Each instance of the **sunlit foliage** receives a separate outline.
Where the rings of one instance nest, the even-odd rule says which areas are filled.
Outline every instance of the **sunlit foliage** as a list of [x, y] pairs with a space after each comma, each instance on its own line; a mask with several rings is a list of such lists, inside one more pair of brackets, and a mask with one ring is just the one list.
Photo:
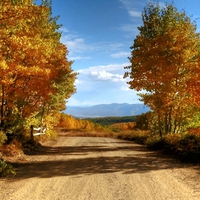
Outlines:
[[176, 8], [171, 4], [170, 5], [166, 4], [165, 7], [160, 7], [159, 4], [155, 4], [149, 3], [144, 9], [142, 15], [143, 25], [137, 29], [139, 29], [139, 33], [136, 38], [132, 47], [131, 46], [132, 52], [131, 57], [129, 58], [131, 65], [125, 68], [129, 70], [125, 73], [125, 77], [129, 77], [130, 81], [127, 83], [130, 85], [130, 89], [134, 89], [138, 91], [142, 101], [154, 112], [155, 121], [154, 125], [161, 136], [165, 133], [175, 133], [183, 131], [184, 125], [188, 119], [192, 120], [194, 113], [199, 112], [197, 108], [197, 103], [199, 100], [199, 57], [199, 35], [196, 31], [196, 25], [187, 17], [185, 12], [178, 12]]
[[43, 0], [40, 5], [36, 5], [33, 0], [1, 0], [0, 3], [0, 113], [0, 125], [3, 130], [16, 130], [16, 128], [33, 121], [35, 121], [31, 119], [36, 118], [41, 124], [46, 123], [47, 126], [52, 124], [52, 121], [56, 121], [57, 113], [61, 110], [65, 108], [66, 99], [70, 97], [75, 91], [74, 83], [76, 75], [71, 68], [72, 62], [67, 60], [68, 51], [66, 46], [59, 42], [61, 35], [58, 29], [60, 26], [56, 24], [56, 18], [51, 18], [51, 1]]
[[104, 130], [104, 127], [97, 123], [94, 123], [85, 119], [77, 119], [70, 115], [64, 114], [66, 113], [61, 113], [60, 120], [57, 126], [58, 127], [64, 128], [70, 130], [74, 130], [72, 129], [79, 130], [77, 129], [94, 130], [98, 131]]

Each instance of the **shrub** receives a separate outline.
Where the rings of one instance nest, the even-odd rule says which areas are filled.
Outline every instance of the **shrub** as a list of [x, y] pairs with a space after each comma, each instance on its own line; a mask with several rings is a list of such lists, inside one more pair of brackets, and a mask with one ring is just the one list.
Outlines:
[[2, 131], [0, 131], [0, 146], [5, 143], [5, 142], [7, 139], [7, 138], [6, 134]]
[[149, 132], [147, 131], [134, 131], [135, 135], [135, 141], [140, 144], [144, 144], [149, 136]]
[[165, 136], [165, 141], [167, 150], [173, 152], [178, 152], [178, 151], [180, 147], [180, 143], [181, 139], [183, 136], [183, 135], [176, 133], [178, 134], [169, 134]]
[[166, 150], [179, 155], [183, 159], [189, 161], [196, 162], [200, 162], [200, 139], [198, 135], [190, 134], [182, 134], [184, 135], [178, 134], [170, 134], [165, 137], [166, 146], [167, 148]]
[[194, 135], [187, 135], [183, 138], [182, 138], [180, 142], [179, 153], [180, 154], [183, 156], [184, 156], [188, 159], [194, 161], [198, 161], [199, 163], [200, 159], [200, 146], [199, 141], [198, 141], [196, 136]]
[[10, 174], [12, 175], [16, 175], [16, 173], [12, 165], [7, 163], [6, 162], [6, 161], [0, 158], [0, 177], [6, 176]]
[[152, 136], [148, 137], [146, 141], [145, 140], [145, 144], [147, 145], [147, 147], [153, 150], [160, 150], [165, 148], [165, 140], [159, 136], [157, 135]]
[[118, 133], [117, 137], [121, 139], [129, 140], [134, 141], [140, 144], [144, 144], [148, 137], [149, 137], [149, 132], [147, 131], [143, 131], [140, 130], [136, 131], [126, 131]]

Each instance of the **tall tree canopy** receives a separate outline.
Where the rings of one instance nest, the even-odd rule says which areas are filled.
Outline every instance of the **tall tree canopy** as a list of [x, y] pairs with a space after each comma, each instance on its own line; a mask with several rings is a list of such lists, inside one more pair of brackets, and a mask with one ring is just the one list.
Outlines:
[[71, 68], [72, 62], [67, 60], [68, 51], [66, 46], [60, 42], [61, 35], [58, 31], [59, 26], [56, 22], [56, 18], [51, 18], [51, 1], [43, 0], [40, 5], [36, 5], [33, 0], [0, 0], [0, 90], [1, 108], [0, 107], [1, 114], [1, 128], [14, 127], [14, 123], [27, 120], [29, 118], [35, 116], [40, 116], [41, 118], [45, 118], [45, 114], [49, 115], [53, 113], [58, 112], [64, 108], [65, 102], [75, 91], [74, 80], [75, 82], [76, 75]]
[[196, 76], [195, 72], [198, 68], [199, 46], [199, 35], [196, 31], [196, 27], [195, 23], [192, 23], [189, 17], [187, 17], [185, 12], [178, 12], [176, 8], [171, 4], [166, 4], [165, 7], [161, 7], [157, 4], [148, 3], [142, 14], [143, 25], [138, 28], [140, 32], [137, 36], [132, 47], [131, 46], [132, 52], [131, 57], [129, 58], [131, 65], [125, 68], [131, 70], [126, 72], [125, 71], [125, 76], [130, 78], [129, 84], [131, 89], [136, 89], [141, 97], [141, 100], [153, 110], [157, 118], [159, 132], [162, 137], [162, 132], [178, 132], [182, 128], [186, 118], [191, 117], [194, 113], [194, 93], [190, 92], [194, 89], [194, 83], [190, 80], [196, 80]]

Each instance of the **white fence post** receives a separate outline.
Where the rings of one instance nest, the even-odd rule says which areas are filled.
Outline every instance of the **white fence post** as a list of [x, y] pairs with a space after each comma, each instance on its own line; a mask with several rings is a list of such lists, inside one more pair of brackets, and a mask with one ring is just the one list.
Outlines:
[[36, 128], [35, 129], [33, 125], [31, 125], [31, 138], [33, 141], [33, 136], [37, 136], [41, 135], [46, 134], [47, 127], [46, 129], [46, 127], [44, 128], [40, 127]]

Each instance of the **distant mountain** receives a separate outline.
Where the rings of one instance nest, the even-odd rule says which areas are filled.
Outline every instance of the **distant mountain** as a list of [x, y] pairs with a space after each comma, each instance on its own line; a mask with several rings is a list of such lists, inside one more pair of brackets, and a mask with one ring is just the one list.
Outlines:
[[148, 112], [150, 109], [142, 104], [125, 104], [127, 103], [121, 104], [114, 103], [112, 104], [102, 104], [89, 107], [78, 107], [68, 106], [66, 110], [65, 111], [66, 114], [70, 114], [75, 117], [82, 118], [94, 118], [99, 117], [118, 116], [127, 116], [140, 115], [140, 114]]

